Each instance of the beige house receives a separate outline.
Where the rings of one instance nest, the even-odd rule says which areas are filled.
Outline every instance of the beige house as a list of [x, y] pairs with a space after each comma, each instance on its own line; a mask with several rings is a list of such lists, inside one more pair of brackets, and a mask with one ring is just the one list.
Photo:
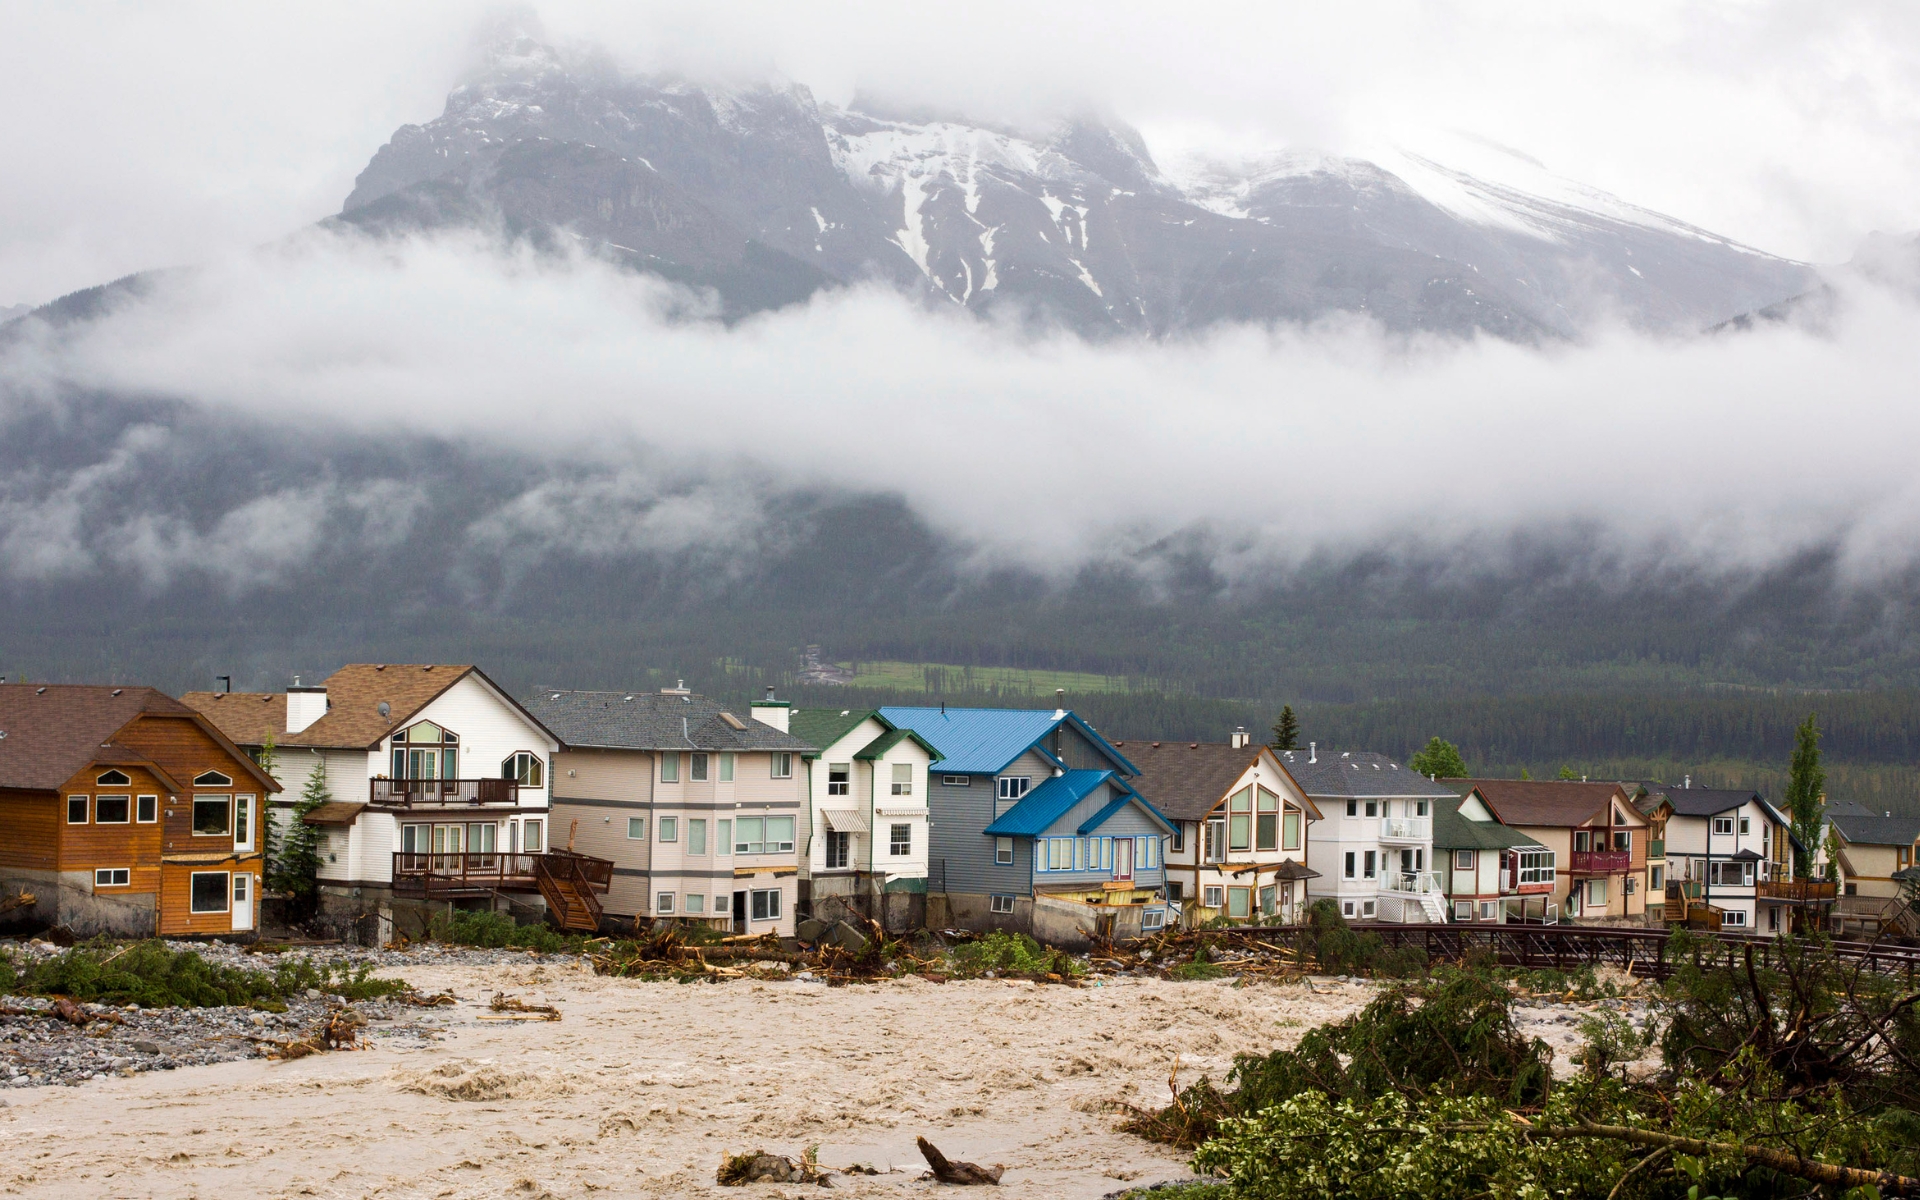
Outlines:
[[1874, 934], [1889, 926], [1907, 927], [1913, 924], [1913, 915], [1900, 903], [1904, 886], [1920, 884], [1916, 871], [1916, 853], [1920, 851], [1920, 818], [1895, 816], [1888, 810], [1875, 811], [1852, 801], [1835, 801], [1826, 805], [1825, 815], [1838, 849], [1834, 861], [1841, 892], [1833, 913], [1835, 925], [1843, 932]]
[[1253, 744], [1245, 730], [1237, 730], [1227, 743], [1167, 742], [1118, 742], [1114, 744], [1140, 769], [1132, 785], [1177, 831], [1165, 850], [1167, 900], [1190, 926], [1223, 917], [1234, 922], [1292, 922], [1299, 919], [1307, 902], [1306, 881], [1316, 874], [1306, 866], [1311, 825], [1323, 815], [1269, 747]]
[[616, 692], [540, 689], [528, 707], [562, 742], [553, 770], [552, 835], [555, 844], [612, 861], [612, 881], [603, 904], [608, 917], [694, 921], [746, 933], [792, 935], [797, 907], [801, 823], [807, 799], [805, 755], [814, 748], [785, 732], [786, 705], [756, 703], [744, 717], [707, 698], [677, 687], [650, 691]]
[[1555, 885], [1547, 900], [1563, 918], [1594, 924], [1642, 924], [1648, 918], [1646, 866], [1650, 825], [1621, 784], [1563, 781], [1463, 780], [1454, 782], [1469, 789], [1467, 796], [1478, 799], [1496, 820], [1523, 833], [1555, 856]]

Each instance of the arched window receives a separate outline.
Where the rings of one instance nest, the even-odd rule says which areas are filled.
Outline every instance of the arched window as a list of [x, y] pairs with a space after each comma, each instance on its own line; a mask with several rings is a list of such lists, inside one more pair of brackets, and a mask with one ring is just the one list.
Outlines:
[[522, 786], [538, 788], [544, 786], [544, 762], [540, 757], [528, 752], [517, 752], [502, 763], [502, 778], [515, 780]]
[[128, 786], [132, 783], [129, 776], [118, 770], [109, 770], [97, 776], [96, 783], [103, 786]]
[[392, 777], [398, 779], [453, 779], [458, 777], [459, 735], [430, 722], [423, 721], [392, 735]]
[[195, 776], [192, 782], [195, 787], [230, 787], [233, 781], [229, 776], [218, 771], [210, 770]]

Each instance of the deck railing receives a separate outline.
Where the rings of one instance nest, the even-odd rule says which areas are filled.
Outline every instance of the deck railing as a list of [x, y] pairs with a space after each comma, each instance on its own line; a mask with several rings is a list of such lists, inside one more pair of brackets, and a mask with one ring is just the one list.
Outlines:
[[518, 781], [510, 779], [393, 779], [377, 778], [370, 781], [370, 803], [375, 807], [420, 808], [514, 806], [518, 804]]
[[1593, 874], [1622, 872], [1631, 869], [1632, 856], [1630, 851], [1614, 850], [1586, 851], [1574, 850], [1571, 854], [1570, 868], [1572, 872]]
[[1399, 894], [1432, 894], [1441, 892], [1436, 876], [1430, 872], [1420, 872], [1402, 873], [1397, 872], [1388, 874], [1381, 880], [1381, 891]]
[[1837, 900], [1837, 884], [1832, 881], [1804, 880], [1762, 880], [1758, 884], [1760, 898], [1800, 903], [1831, 903]]
[[1426, 841], [1430, 839], [1430, 819], [1419, 817], [1383, 817], [1381, 821], [1380, 838], [1385, 841]]
[[583, 890], [605, 892], [611, 884], [612, 861], [563, 851], [533, 852], [477, 852], [443, 853], [400, 851], [393, 854], [392, 884], [397, 893], [428, 896], [477, 895], [492, 891], [536, 891], [541, 870], [578, 881]]

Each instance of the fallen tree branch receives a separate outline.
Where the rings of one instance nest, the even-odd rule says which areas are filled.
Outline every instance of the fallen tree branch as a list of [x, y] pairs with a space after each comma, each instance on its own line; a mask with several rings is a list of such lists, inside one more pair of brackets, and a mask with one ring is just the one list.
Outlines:
[[983, 1167], [969, 1162], [949, 1160], [923, 1136], [916, 1138], [917, 1146], [929, 1164], [933, 1178], [938, 1182], [959, 1185], [998, 1185], [1005, 1168], [998, 1164], [991, 1167]]

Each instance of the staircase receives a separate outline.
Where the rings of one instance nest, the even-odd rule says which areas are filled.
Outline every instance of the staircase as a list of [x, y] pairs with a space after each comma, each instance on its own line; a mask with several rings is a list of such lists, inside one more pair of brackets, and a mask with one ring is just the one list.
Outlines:
[[1440, 924], [1446, 923], [1447, 917], [1446, 910], [1439, 897], [1431, 892], [1422, 892], [1419, 897], [1421, 909], [1427, 923]]
[[562, 929], [581, 932], [597, 932], [603, 911], [596, 892], [605, 892], [610, 882], [610, 861], [564, 852], [547, 852], [535, 862], [535, 879], [553, 920]]
[[[1399, 907], [1398, 923], [1447, 924], [1447, 917], [1438, 880], [1432, 872], [1415, 872], [1390, 875], [1383, 881], [1380, 894], [1382, 899], [1396, 901]], [[1419, 916], [1415, 915], [1416, 903]]]

